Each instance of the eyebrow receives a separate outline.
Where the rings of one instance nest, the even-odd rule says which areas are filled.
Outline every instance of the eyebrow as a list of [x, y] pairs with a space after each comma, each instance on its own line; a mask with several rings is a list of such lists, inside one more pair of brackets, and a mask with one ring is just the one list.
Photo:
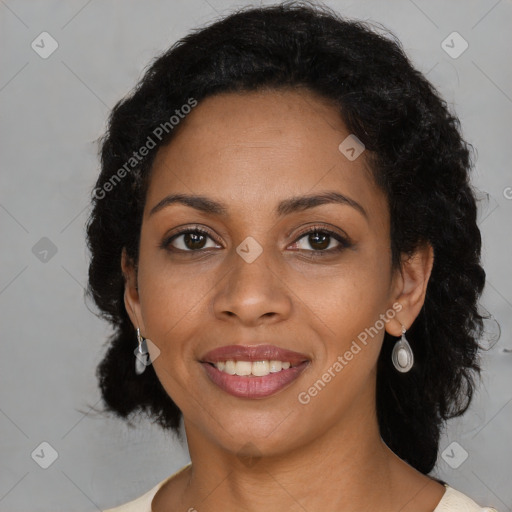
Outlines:
[[[326, 204], [339, 204], [351, 206], [358, 211], [368, 220], [368, 215], [365, 209], [356, 201], [342, 194], [332, 191], [328, 191], [317, 194], [291, 197], [280, 202], [276, 210], [277, 215], [280, 217]], [[199, 195], [177, 194], [172, 194], [165, 197], [154, 206], [149, 213], [150, 216], [170, 205], [177, 203], [196, 209], [204, 213], [221, 216], [228, 216], [228, 209], [224, 204], [207, 197]]]

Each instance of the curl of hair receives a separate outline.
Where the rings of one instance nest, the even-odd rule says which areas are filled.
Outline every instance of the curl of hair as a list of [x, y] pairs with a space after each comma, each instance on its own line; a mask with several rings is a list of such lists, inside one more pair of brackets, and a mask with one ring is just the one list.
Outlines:
[[[289, 2], [268, 7], [243, 9], [184, 37], [153, 61], [132, 93], [114, 106], [101, 146], [101, 171], [95, 189], [104, 188], [157, 128], [193, 97], [197, 102], [213, 94], [299, 87], [330, 100], [351, 132], [365, 144], [374, 181], [387, 193], [391, 220], [392, 268], [424, 242], [434, 249], [434, 263], [423, 308], [407, 334], [415, 356], [415, 366], [406, 374], [398, 374], [391, 364], [391, 351], [396, 338], [386, 333], [377, 368], [377, 413], [382, 439], [400, 457], [426, 475], [436, 463], [441, 428], [445, 420], [464, 413], [471, 401], [476, 377], [480, 374], [478, 341], [484, 329], [477, 302], [485, 284], [485, 273], [480, 264], [481, 237], [476, 221], [476, 200], [468, 178], [471, 164], [469, 147], [461, 137], [459, 124], [431, 84], [411, 64], [394, 36], [366, 23], [344, 19], [327, 8], [300, 2]], [[105, 193], [92, 192], [92, 210], [87, 225], [87, 243], [91, 254], [88, 291], [102, 314], [115, 328], [107, 353], [96, 370], [106, 410], [126, 419], [133, 412], [144, 411], [165, 429], [178, 430], [182, 414], [161, 385], [151, 365], [140, 377], [133, 371], [136, 334], [125, 309], [123, 297], [125, 283], [120, 264], [123, 247], [136, 266], [143, 206], [153, 160], [158, 148], [170, 142], [176, 130], [170, 130], [153, 151]]]

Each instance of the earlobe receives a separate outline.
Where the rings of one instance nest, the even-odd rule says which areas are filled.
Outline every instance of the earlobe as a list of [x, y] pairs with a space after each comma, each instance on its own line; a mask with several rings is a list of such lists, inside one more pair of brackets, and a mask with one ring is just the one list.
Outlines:
[[402, 259], [400, 271], [397, 277], [395, 286], [396, 290], [395, 295], [395, 301], [400, 303], [402, 307], [400, 314], [392, 320], [388, 322], [386, 330], [393, 336], [400, 336], [402, 332], [402, 325], [408, 330], [420, 312], [424, 304], [428, 282], [432, 271], [434, 260], [434, 251], [430, 244], [425, 242], [416, 249], [412, 255], [404, 255]]
[[140, 305], [138, 292], [136, 271], [132, 262], [128, 256], [125, 248], [123, 248], [121, 258], [121, 268], [125, 280], [124, 299], [125, 308], [135, 329], [141, 326], [138, 319], [140, 316]]

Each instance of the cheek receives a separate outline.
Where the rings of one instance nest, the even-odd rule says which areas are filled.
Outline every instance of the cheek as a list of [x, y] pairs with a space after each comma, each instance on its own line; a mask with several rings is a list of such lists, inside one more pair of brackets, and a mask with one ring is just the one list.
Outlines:
[[294, 272], [290, 274], [289, 287], [306, 307], [311, 312], [320, 320], [327, 337], [343, 340], [357, 336], [361, 330], [373, 325], [380, 314], [384, 312], [387, 306], [389, 297], [389, 277], [384, 271], [385, 263], [362, 251], [358, 251], [343, 260], [342, 264], [308, 272]]
[[383, 338], [383, 323], [379, 320], [381, 314], [385, 314], [387, 306], [387, 298], [385, 280], [381, 280], [377, 272], [366, 270], [364, 266], [354, 266], [350, 273], [346, 272], [341, 275], [334, 274], [321, 285], [321, 292], [303, 289], [303, 296], [311, 296], [310, 310], [314, 313], [310, 320], [318, 326], [318, 336], [323, 342], [317, 346], [317, 359], [298, 394], [297, 399], [301, 411], [309, 410], [308, 416], [311, 420], [311, 428], [320, 428], [315, 422], [315, 418], [322, 417], [326, 424], [334, 423], [339, 420], [339, 415], [357, 401], [372, 404], [376, 366]]
[[197, 364], [193, 353], [194, 343], [190, 342], [201, 331], [205, 316], [199, 313], [204, 306], [205, 297], [209, 288], [205, 276], [198, 273], [190, 274], [168, 264], [160, 264], [158, 256], [151, 261], [145, 261], [141, 253], [139, 291], [142, 314], [148, 335], [159, 350], [158, 358], [152, 358], [153, 366], [159, 380], [166, 392], [180, 409], [190, 414], [189, 407], [194, 395], [193, 384], [189, 379], [192, 366]]
[[203, 272], [202, 265], [191, 260], [188, 264], [185, 259], [173, 262], [170, 253], [166, 250], [157, 246], [160, 238], [154, 230], [143, 228], [141, 236], [139, 267], [139, 277], [140, 299], [145, 321], [155, 330], [169, 329], [189, 315], [193, 316], [195, 310], [207, 298], [208, 292], [213, 286], [213, 277], [209, 271]]
[[317, 347], [317, 360], [305, 382], [299, 402], [303, 405], [306, 401], [314, 411], [331, 414], [333, 421], [340, 410], [344, 410], [355, 397], [361, 397], [374, 387], [375, 369], [381, 346], [384, 333], [384, 324], [380, 316], [386, 313], [388, 306], [388, 276], [384, 273], [385, 265], [372, 258], [359, 254], [347, 265], [313, 284], [302, 281], [301, 297], [308, 297], [308, 309], [313, 312], [312, 320], [316, 324], [323, 348]]
[[163, 250], [158, 249], [151, 254], [141, 251], [139, 263], [139, 291], [141, 312], [148, 335], [161, 351], [160, 357], [166, 361], [166, 367], [174, 367], [184, 363], [192, 357], [192, 344], [188, 342], [193, 332], [201, 329], [201, 325], [205, 320], [202, 310], [214, 283], [212, 279], [208, 277], [208, 273], [198, 272], [197, 266], [189, 265], [172, 265]]

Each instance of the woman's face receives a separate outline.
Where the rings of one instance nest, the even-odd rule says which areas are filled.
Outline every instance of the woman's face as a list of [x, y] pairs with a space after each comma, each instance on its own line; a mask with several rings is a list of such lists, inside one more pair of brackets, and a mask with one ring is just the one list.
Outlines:
[[[160, 149], [154, 163], [143, 216], [138, 273], [138, 295], [132, 287], [127, 294], [127, 308], [141, 331], [161, 351], [152, 364], [164, 388], [183, 413], [188, 437], [199, 436], [224, 450], [235, 452], [252, 445], [261, 454], [279, 454], [317, 439], [329, 430], [354, 427], [360, 433], [374, 418], [376, 364], [385, 329], [397, 336], [400, 332], [396, 304], [402, 282], [391, 270], [390, 224], [386, 195], [372, 182], [363, 153], [354, 159], [361, 147], [349, 139], [338, 149], [349, 134], [332, 104], [306, 92], [274, 91], [262, 93], [224, 94], [204, 99], [187, 117], [171, 144]], [[208, 352], [229, 345], [271, 345], [300, 354], [295, 362], [301, 368], [271, 372], [267, 377], [231, 375], [213, 367]], [[178, 194], [205, 198], [222, 206], [217, 212], [176, 201], [161, 205], [163, 198]], [[294, 198], [336, 194], [339, 200], [293, 203]], [[266, 373], [270, 368], [261, 363], [251, 371]], [[198, 227], [208, 233], [178, 234]], [[240, 374], [247, 370], [247, 364], [241, 363]], [[222, 380], [228, 388], [217, 385]]]

